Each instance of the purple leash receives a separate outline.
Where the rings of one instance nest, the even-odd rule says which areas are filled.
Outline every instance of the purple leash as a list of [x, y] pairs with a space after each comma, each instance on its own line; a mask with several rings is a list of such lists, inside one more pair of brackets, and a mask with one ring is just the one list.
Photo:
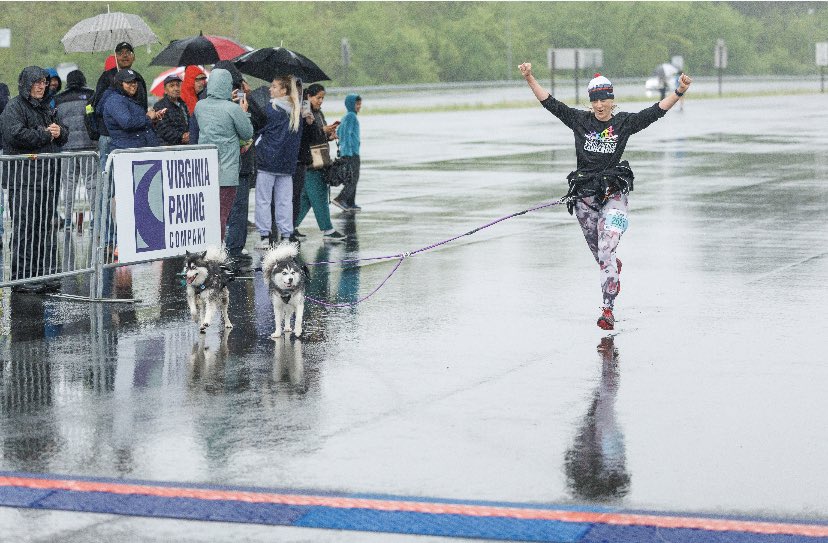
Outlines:
[[477, 232], [509, 219], [537, 210], [565, 203], [569, 198], [563, 197], [553, 202], [542, 204], [528, 209], [505, 216], [462, 234], [453, 237], [425, 247], [409, 252], [379, 257], [348, 259], [337, 261], [323, 261], [306, 264], [311, 266], [350, 263], [362, 261], [385, 260], [397, 258], [398, 262], [378, 286], [367, 295], [354, 302], [335, 303], [331, 303], [316, 299], [306, 295], [305, 298], [310, 301], [326, 307], [349, 307], [354, 306], [365, 301], [376, 293], [391, 277], [399, 268], [404, 260], [410, 256], [427, 251], [454, 241], [462, 237], [471, 235]]

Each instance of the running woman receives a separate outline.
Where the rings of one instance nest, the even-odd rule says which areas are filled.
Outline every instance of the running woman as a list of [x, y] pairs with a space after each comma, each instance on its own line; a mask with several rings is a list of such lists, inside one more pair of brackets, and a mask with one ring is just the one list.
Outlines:
[[657, 103], [637, 113], [615, 112], [613, 85], [607, 78], [598, 74], [589, 82], [588, 89], [591, 111], [573, 109], [556, 100], [548, 91], [542, 88], [533, 75], [531, 63], [522, 63], [519, 68], [530, 88], [543, 107], [557, 117], [574, 132], [578, 168], [569, 174], [569, 212], [575, 212], [588, 246], [600, 267], [603, 304], [597, 325], [604, 330], [614, 330], [615, 317], [613, 313], [614, 301], [620, 290], [619, 274], [623, 265], [616, 257], [616, 251], [622, 235], [628, 226], [628, 194], [633, 188], [633, 174], [627, 161], [620, 161], [629, 136], [642, 130], [665, 115], [678, 101], [692, 83], [692, 79], [686, 74], [680, 75], [677, 89]]

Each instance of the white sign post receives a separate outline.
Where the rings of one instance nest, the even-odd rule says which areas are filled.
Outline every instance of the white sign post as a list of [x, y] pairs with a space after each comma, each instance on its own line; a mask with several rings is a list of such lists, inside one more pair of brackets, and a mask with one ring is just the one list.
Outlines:
[[722, 78], [723, 70], [727, 67], [728, 53], [724, 39], [718, 39], [714, 52], [714, 66], [718, 71], [718, 78], [719, 96], [722, 96]]
[[221, 246], [219, 203], [219, 175], [217, 150], [212, 148], [113, 153], [111, 166], [115, 189], [119, 263], [132, 263], [166, 257], [183, 255], [187, 251], [201, 251], [211, 246]]
[[818, 42], [815, 49], [816, 51], [816, 65], [820, 67], [821, 92], [824, 93], [824, 81], [825, 67], [828, 66], [828, 42]]

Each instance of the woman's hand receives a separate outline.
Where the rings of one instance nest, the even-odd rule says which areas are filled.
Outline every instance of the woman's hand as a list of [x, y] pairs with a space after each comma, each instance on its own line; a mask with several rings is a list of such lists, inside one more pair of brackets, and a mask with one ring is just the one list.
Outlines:
[[162, 120], [167, 110], [166, 108], [156, 111], [152, 108], [148, 108], [147, 117], [152, 121]]
[[247, 94], [243, 95], [239, 102], [239, 104], [241, 108], [245, 113], [248, 112], [249, 106], [246, 95]]
[[528, 80], [531, 77], [533, 77], [532, 68], [532, 63], [521, 63], [518, 67], [523, 77]]
[[688, 88], [692, 84], [692, 79], [687, 74], [683, 73], [679, 76], [678, 85], [677, 91], [683, 94]]

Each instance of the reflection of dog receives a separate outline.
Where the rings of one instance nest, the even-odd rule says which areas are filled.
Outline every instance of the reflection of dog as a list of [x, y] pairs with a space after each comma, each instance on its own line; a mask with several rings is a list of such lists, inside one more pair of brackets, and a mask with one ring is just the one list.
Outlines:
[[203, 334], [209, 325], [217, 309], [221, 310], [226, 328], [232, 328], [228, 313], [229, 299], [229, 292], [226, 285], [234, 278], [226, 252], [224, 248], [209, 247], [207, 251], [196, 253], [186, 253], [185, 264], [187, 291], [187, 299], [191, 315], [194, 321], [200, 324], [200, 330]]
[[[301, 337], [305, 295], [304, 297], [305, 282], [308, 272], [307, 267], [299, 263], [296, 259], [298, 252], [298, 244], [284, 241], [267, 252], [262, 259], [263, 279], [268, 287], [272, 301], [275, 319], [275, 330], [271, 337], [276, 338], [282, 336], [282, 330], [287, 333], [293, 332], [296, 337]], [[291, 331], [291, 319], [295, 314], [295, 321], [293, 329]]]

